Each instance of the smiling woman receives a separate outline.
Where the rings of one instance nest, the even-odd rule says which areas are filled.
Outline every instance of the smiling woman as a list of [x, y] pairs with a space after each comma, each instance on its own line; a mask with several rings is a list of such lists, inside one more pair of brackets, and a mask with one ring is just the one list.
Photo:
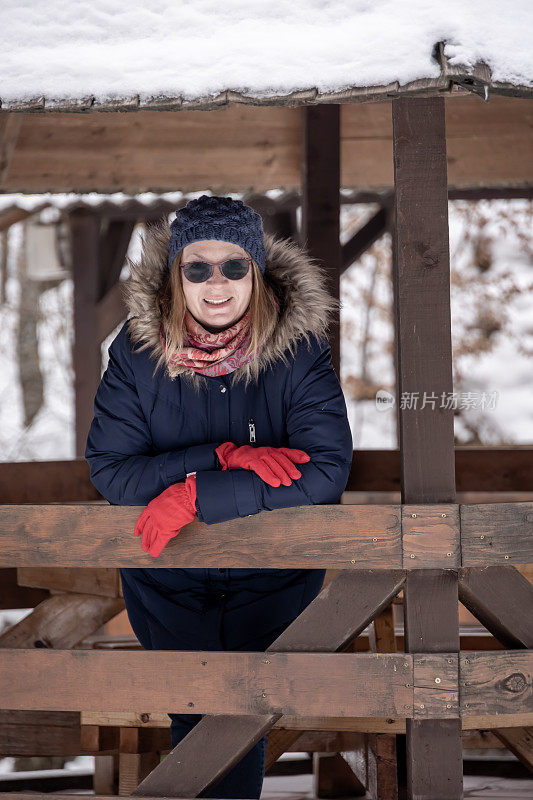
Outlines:
[[[163, 561], [156, 568], [120, 569], [126, 610], [133, 629], [145, 649], [192, 650], [266, 650], [320, 592], [326, 570], [238, 568], [162, 569], [163, 564], [178, 564], [180, 529], [196, 519], [208, 525], [280, 508], [338, 502], [348, 479], [353, 449], [345, 402], [331, 359], [325, 331], [336, 301], [325, 290], [326, 275], [296, 243], [264, 235], [261, 217], [241, 201], [204, 195], [177, 211], [171, 226], [166, 219], [147, 230], [140, 263], [132, 264], [126, 299], [131, 315], [109, 348], [109, 362], [95, 397], [95, 413], [85, 453], [93, 484], [110, 503], [145, 506], [134, 526], [144, 552]], [[212, 798], [260, 798], [267, 744], [265, 735], [208, 793]], [[172, 746], [176, 747], [203, 715], [170, 713]], [[221, 562], [232, 564], [229, 554], [221, 553]], [[167, 545], [171, 548], [172, 560], [162, 554]]]
[[279, 301], [273, 283], [265, 276], [265, 255], [261, 217], [240, 201], [204, 196], [177, 212], [168, 244], [169, 268], [156, 299], [161, 311], [160, 339], [162, 350], [154, 372], [165, 363], [171, 377], [181, 376], [199, 390], [197, 375], [215, 376], [235, 372], [237, 368], [250, 364], [250, 370], [245, 376], [245, 385], [254, 376], [257, 380], [259, 366], [257, 358], [263, 343], [271, 339], [278, 320]]
[[[236, 248], [230, 243], [217, 240], [205, 240], [185, 247], [182, 252], [181, 274], [183, 291], [187, 307], [193, 316], [210, 331], [214, 333], [229, 327], [238, 321], [244, 314], [249, 304], [252, 292], [252, 274], [249, 268], [250, 258], [248, 253], [241, 248]], [[212, 275], [202, 280], [202, 272], [199, 280], [191, 280], [199, 273], [202, 264], [211, 265]], [[237, 275], [230, 279], [229, 275]]]

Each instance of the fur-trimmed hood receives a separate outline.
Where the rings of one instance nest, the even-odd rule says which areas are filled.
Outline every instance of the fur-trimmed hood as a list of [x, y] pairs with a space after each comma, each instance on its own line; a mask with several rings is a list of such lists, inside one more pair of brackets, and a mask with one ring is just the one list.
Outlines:
[[[281, 239], [265, 232], [266, 267], [263, 277], [273, 289], [280, 303], [278, 323], [255, 360], [258, 373], [279, 359], [285, 359], [289, 353], [294, 354], [298, 342], [313, 335], [319, 338], [325, 337], [331, 313], [339, 304], [326, 289], [326, 271], [304, 249], [289, 239]], [[168, 276], [168, 243], [170, 236], [170, 224], [165, 216], [161, 221], [146, 227], [140, 259], [135, 262], [128, 259], [132, 275], [124, 287], [124, 298], [128, 312], [128, 331], [131, 340], [139, 350], [150, 349], [150, 357], [158, 360], [163, 351], [159, 336], [161, 313], [155, 298]], [[230, 373], [234, 382], [243, 379], [247, 382], [252, 378], [251, 361]], [[180, 373], [198, 387], [206, 377], [191, 370]], [[167, 375], [173, 380], [172, 366], [167, 363]]]

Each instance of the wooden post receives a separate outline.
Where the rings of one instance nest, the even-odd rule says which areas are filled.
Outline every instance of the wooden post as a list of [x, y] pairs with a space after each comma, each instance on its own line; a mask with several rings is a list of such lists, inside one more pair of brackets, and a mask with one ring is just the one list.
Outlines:
[[[340, 238], [340, 105], [323, 105], [302, 107], [302, 200], [301, 243], [312, 257], [318, 258], [326, 268], [329, 277], [328, 290], [338, 300], [340, 296], [340, 280], [342, 257]], [[340, 321], [338, 313], [333, 319], [329, 332], [333, 365], [340, 378]]]
[[99, 279], [98, 263], [100, 220], [91, 210], [81, 209], [72, 212], [70, 216], [72, 243], [72, 266], [74, 285], [73, 311], [74, 322], [73, 366], [75, 378], [75, 455], [83, 458], [88, 433], [94, 412], [94, 398], [101, 376], [101, 358], [100, 343], [97, 336], [97, 310]]
[[[395, 190], [395, 220], [393, 280], [395, 305], [397, 387], [402, 503], [454, 503], [455, 495], [453, 409], [440, 402], [453, 390], [452, 369], [445, 117], [445, 102], [443, 97], [394, 99], [392, 104]], [[462, 751], [460, 718], [426, 720], [420, 707], [420, 718], [406, 720], [407, 797], [419, 800], [449, 800], [462, 797]], [[409, 570], [404, 588], [405, 606], [405, 652], [429, 653], [459, 651], [457, 570]]]

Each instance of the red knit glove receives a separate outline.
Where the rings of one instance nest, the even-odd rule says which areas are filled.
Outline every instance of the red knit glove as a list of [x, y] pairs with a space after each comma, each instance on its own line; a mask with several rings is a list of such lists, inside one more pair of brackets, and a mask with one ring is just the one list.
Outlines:
[[291, 485], [293, 479], [301, 478], [301, 472], [293, 465], [297, 463], [305, 463], [310, 460], [310, 456], [302, 450], [283, 447], [277, 448], [269, 446], [257, 447], [246, 445], [239, 447], [231, 442], [225, 442], [215, 449], [223, 470], [234, 468], [242, 468], [255, 471], [266, 483], [275, 487]]
[[137, 520], [134, 531], [136, 536], [142, 535], [142, 549], [154, 557], [159, 555], [169, 541], [178, 534], [183, 526], [194, 520], [197, 513], [195, 505], [196, 499], [196, 474], [187, 477], [185, 481], [173, 484], [152, 500], [141, 513]]

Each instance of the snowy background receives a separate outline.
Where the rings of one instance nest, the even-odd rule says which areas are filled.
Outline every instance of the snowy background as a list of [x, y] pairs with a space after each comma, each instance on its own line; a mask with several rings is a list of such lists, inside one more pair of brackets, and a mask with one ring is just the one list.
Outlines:
[[453, 65], [472, 67], [479, 59], [490, 66], [493, 80], [532, 86], [533, 50], [531, 43], [533, 4], [528, 0], [447, 0], [349, 0], [232, 0], [222, 4], [216, 0], [197, 0], [185, 4], [162, 0], [153, 7], [139, 0], [96, 0], [74, 3], [52, 0], [44, 4], [31, 0], [3, 0], [0, 9], [0, 97], [4, 101], [44, 96], [48, 99], [75, 99], [94, 95], [99, 101], [139, 94], [141, 101], [160, 96], [182, 96], [185, 100], [215, 94], [227, 89], [262, 97], [315, 87], [324, 92], [353, 87], [384, 85], [396, 80], [402, 85], [418, 78], [438, 78], [441, 69], [432, 56], [435, 43], [445, 41], [445, 54]]
[[[533, 205], [530, 201], [450, 202], [451, 285], [454, 386], [459, 406], [454, 422], [457, 444], [533, 444], [532, 364], [533, 348]], [[5, 302], [0, 307], [0, 461], [58, 460], [74, 458], [74, 400], [71, 350], [73, 338], [72, 313], [72, 282], [69, 277], [36, 298], [39, 367], [43, 382], [43, 401], [29, 425], [25, 425], [17, 344], [18, 327], [21, 323], [21, 294], [17, 263], [24, 223], [18, 223], [9, 229], [8, 266]], [[382, 389], [395, 395], [394, 379], [390, 239], [387, 234], [344, 273], [341, 282], [341, 380], [347, 403], [354, 448], [397, 448], [396, 409], [378, 410], [375, 394]], [[370, 205], [341, 206], [342, 242], [346, 241], [378, 208]], [[1, 195], [0, 209], [14, 202], [30, 207], [47, 199], [60, 207], [73, 199], [73, 195], [50, 196]], [[143, 229], [140, 225], [134, 231], [128, 255], [135, 260], [141, 249]], [[106, 367], [108, 346], [118, 331], [118, 327], [102, 345], [102, 370]], [[494, 407], [481, 407], [482, 392], [495, 396]], [[104, 196], [77, 196], [98, 204]], [[125, 264], [121, 277], [126, 278], [129, 270]], [[152, 201], [153, 194], [141, 197]]]

